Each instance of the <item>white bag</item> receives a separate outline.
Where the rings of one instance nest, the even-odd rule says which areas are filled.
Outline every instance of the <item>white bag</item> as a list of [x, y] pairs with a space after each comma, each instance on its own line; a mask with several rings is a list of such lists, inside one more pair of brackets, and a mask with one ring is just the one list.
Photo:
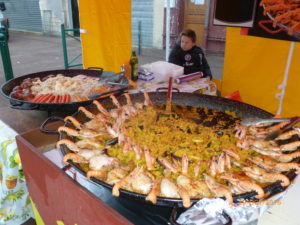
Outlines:
[[152, 72], [154, 76], [154, 81], [157, 82], [164, 82], [168, 81], [168, 78], [171, 77], [176, 78], [179, 76], [183, 75], [184, 71], [184, 67], [176, 65], [175, 64], [163, 61], [159, 61], [148, 64], [143, 65], [139, 68], [147, 72]]

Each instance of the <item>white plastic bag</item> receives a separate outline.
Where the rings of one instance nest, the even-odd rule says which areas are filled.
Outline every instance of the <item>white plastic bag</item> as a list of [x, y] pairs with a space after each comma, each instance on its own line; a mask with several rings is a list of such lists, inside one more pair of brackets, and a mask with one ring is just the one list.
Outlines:
[[157, 82], [164, 82], [168, 81], [168, 78], [171, 77], [176, 78], [179, 76], [183, 75], [184, 71], [184, 68], [181, 66], [175, 65], [175, 64], [163, 61], [159, 61], [155, 62], [147, 64], [141, 66], [140, 69], [145, 71], [148, 72], [152, 72], [154, 76], [154, 81]]

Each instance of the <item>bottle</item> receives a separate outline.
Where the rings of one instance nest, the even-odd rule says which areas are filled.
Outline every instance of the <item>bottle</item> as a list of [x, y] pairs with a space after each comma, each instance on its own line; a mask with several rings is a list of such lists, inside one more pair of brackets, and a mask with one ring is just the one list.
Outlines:
[[129, 58], [126, 62], [125, 60], [121, 67], [121, 71], [123, 74], [123, 76], [129, 80], [131, 79], [131, 66], [129, 62]]
[[123, 76], [124, 76], [126, 72], [125, 68], [125, 64], [122, 64], [121, 67], [121, 71]]
[[134, 51], [132, 51], [132, 54], [130, 58], [131, 74], [131, 80], [133, 81], [137, 81], [138, 77], [138, 59], [136, 55], [136, 52]]

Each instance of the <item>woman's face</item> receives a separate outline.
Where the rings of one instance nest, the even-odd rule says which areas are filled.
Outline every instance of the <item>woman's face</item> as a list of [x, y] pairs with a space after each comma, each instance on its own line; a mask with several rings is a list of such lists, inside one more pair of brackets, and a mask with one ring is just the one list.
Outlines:
[[194, 47], [195, 44], [190, 37], [184, 36], [182, 36], [181, 39], [181, 45], [180, 45], [182, 49], [182, 50], [187, 51], [191, 49], [193, 47]]

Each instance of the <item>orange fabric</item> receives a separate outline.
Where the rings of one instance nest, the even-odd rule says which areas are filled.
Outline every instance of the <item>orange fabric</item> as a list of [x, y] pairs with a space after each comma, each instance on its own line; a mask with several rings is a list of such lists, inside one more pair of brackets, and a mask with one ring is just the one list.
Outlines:
[[[222, 86], [221, 95], [225, 96], [237, 90], [239, 90], [244, 102], [256, 106], [272, 113], [276, 114], [279, 107], [279, 101], [276, 96], [280, 91], [278, 87], [283, 81], [289, 53], [291, 42], [287, 41], [264, 38], [249, 36], [240, 34], [240, 28], [234, 28], [228, 27], [226, 35], [226, 43], [224, 65], [224, 70], [222, 78]], [[287, 84], [283, 101], [281, 116], [285, 117], [288, 116], [300, 115], [299, 93], [300, 73], [299, 59], [300, 57], [300, 43], [295, 43], [295, 46], [288, 76]]]
[[85, 68], [92, 67], [102, 67], [105, 71], [119, 72], [122, 64], [130, 58], [131, 52], [131, 0], [125, 0], [121, 1], [117, 0], [91, 0], [87, 1], [83, 0], [79, 0], [79, 7], [80, 23], [81, 29], [86, 30], [86, 33], [81, 33], [83, 62]]

